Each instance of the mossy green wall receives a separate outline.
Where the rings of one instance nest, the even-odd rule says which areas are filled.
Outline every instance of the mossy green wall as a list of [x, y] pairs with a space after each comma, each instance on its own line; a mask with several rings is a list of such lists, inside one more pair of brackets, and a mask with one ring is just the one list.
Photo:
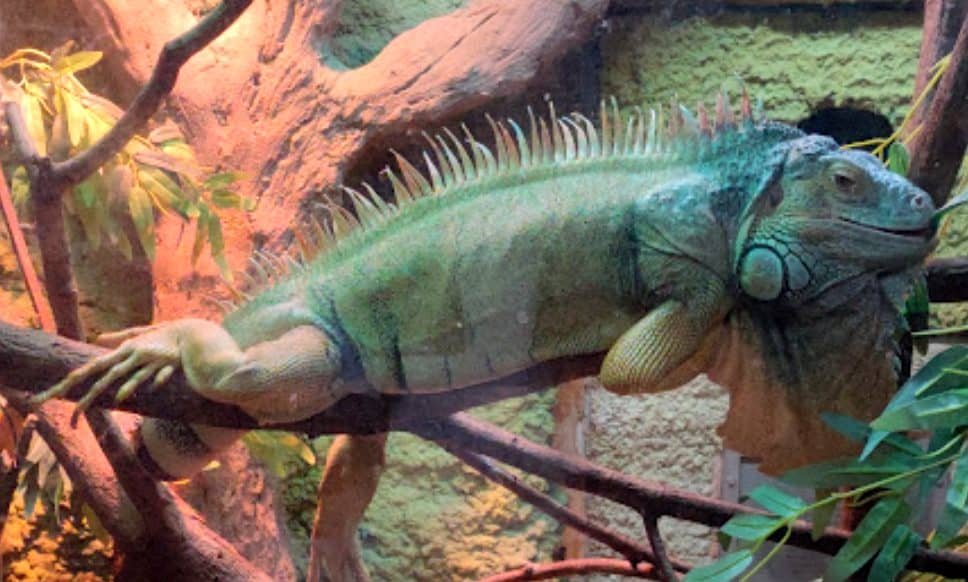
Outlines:
[[885, 114], [892, 123], [899, 123], [910, 101], [921, 39], [921, 16], [906, 12], [845, 9], [823, 13], [817, 10], [740, 13], [732, 12], [710, 18], [693, 18], [677, 22], [669, 22], [649, 13], [613, 20], [613, 30], [603, 41], [602, 94], [615, 95], [621, 104], [668, 102], [676, 96], [691, 108], [701, 99], [711, 104], [711, 98], [723, 85], [735, 95], [742, 77], [754, 99], [761, 98], [767, 115], [780, 121], [796, 122], [820, 105], [854, 105]]

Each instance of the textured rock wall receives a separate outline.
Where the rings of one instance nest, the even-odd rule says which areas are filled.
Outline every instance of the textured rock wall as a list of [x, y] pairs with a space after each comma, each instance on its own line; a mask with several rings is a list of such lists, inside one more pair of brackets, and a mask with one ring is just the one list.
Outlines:
[[893, 123], [899, 123], [909, 105], [920, 44], [920, 16], [916, 13], [842, 8], [825, 12], [782, 10], [744, 13], [733, 11], [718, 16], [669, 22], [652, 13], [635, 14], [612, 21], [612, 31], [603, 40], [603, 95], [614, 95], [624, 104], [667, 102], [676, 96], [691, 107], [701, 98], [711, 103], [710, 97], [723, 86], [735, 93], [742, 78], [754, 99], [760, 98], [769, 117], [793, 123], [809, 114], [816, 106], [847, 105], [868, 108], [886, 116]]

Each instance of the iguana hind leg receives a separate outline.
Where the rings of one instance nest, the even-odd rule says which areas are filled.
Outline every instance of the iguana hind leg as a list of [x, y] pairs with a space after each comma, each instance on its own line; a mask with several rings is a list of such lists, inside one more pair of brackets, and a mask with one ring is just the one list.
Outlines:
[[263, 422], [295, 420], [307, 417], [326, 408], [344, 395], [338, 377], [340, 366], [339, 348], [320, 329], [309, 325], [295, 327], [276, 338], [241, 349], [225, 329], [214, 323], [198, 319], [185, 319], [146, 328], [147, 333], [126, 339], [114, 350], [73, 371], [53, 387], [32, 399], [36, 402], [63, 395], [77, 384], [90, 379], [97, 379], [87, 394], [79, 401], [78, 408], [82, 411], [99, 395], [118, 382], [123, 382], [116, 396], [120, 400], [126, 398], [139, 386], [151, 380], [156, 385], [163, 383], [175, 369], [181, 368], [193, 389], [208, 399], [236, 405]]

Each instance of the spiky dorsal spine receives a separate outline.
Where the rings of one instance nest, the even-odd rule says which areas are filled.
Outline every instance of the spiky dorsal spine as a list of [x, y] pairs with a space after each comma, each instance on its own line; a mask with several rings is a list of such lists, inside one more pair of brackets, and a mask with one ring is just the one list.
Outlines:
[[529, 106], [527, 131], [514, 120], [497, 121], [487, 114], [486, 119], [492, 131], [493, 150], [477, 139], [465, 125], [461, 125], [462, 140], [448, 127], [435, 134], [422, 133], [429, 148], [421, 155], [426, 172], [421, 172], [412, 162], [398, 152], [391, 150], [396, 163], [396, 170], [388, 166], [382, 172], [392, 187], [395, 202], [387, 202], [366, 182], [358, 189], [342, 186], [352, 205], [353, 211], [334, 203], [325, 204], [327, 217], [308, 219], [303, 226], [293, 229], [301, 260], [279, 257], [264, 251], [256, 253], [250, 261], [251, 276], [245, 275], [245, 292], [234, 291], [236, 300], [245, 300], [336, 247], [350, 234], [375, 227], [388, 221], [420, 198], [443, 195], [461, 187], [531, 168], [573, 164], [610, 158], [647, 158], [657, 159], [674, 154], [679, 144], [710, 138], [718, 133], [753, 123], [754, 118], [748, 95], [743, 88], [738, 118], [724, 93], [720, 93], [715, 99], [715, 118], [710, 120], [703, 102], [698, 104], [695, 114], [674, 101], [667, 112], [661, 107], [644, 111], [640, 108], [624, 118], [614, 98], [600, 103], [598, 125], [580, 113], [559, 117], [549, 101], [549, 115], [538, 117]]

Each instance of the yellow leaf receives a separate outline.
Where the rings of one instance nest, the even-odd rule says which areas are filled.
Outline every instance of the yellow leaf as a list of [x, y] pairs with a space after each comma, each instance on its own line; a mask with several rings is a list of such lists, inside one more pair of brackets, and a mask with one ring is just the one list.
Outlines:
[[28, 93], [24, 93], [21, 102], [21, 106], [28, 133], [40, 156], [47, 156], [47, 144], [48, 140], [47, 131], [44, 122], [43, 111], [40, 100]]
[[154, 214], [150, 195], [140, 185], [131, 187], [128, 198], [129, 210], [137, 232], [139, 240], [148, 258], [153, 260], [155, 247], [154, 232]]
[[64, 108], [62, 113], [64, 113], [67, 121], [67, 127], [71, 144], [75, 149], [80, 148], [85, 141], [87, 132], [88, 118], [93, 116], [75, 96], [65, 91], [61, 92]]
[[61, 73], [74, 73], [91, 67], [98, 63], [102, 57], [101, 51], [80, 51], [75, 53], [54, 59], [53, 66], [55, 70]]

